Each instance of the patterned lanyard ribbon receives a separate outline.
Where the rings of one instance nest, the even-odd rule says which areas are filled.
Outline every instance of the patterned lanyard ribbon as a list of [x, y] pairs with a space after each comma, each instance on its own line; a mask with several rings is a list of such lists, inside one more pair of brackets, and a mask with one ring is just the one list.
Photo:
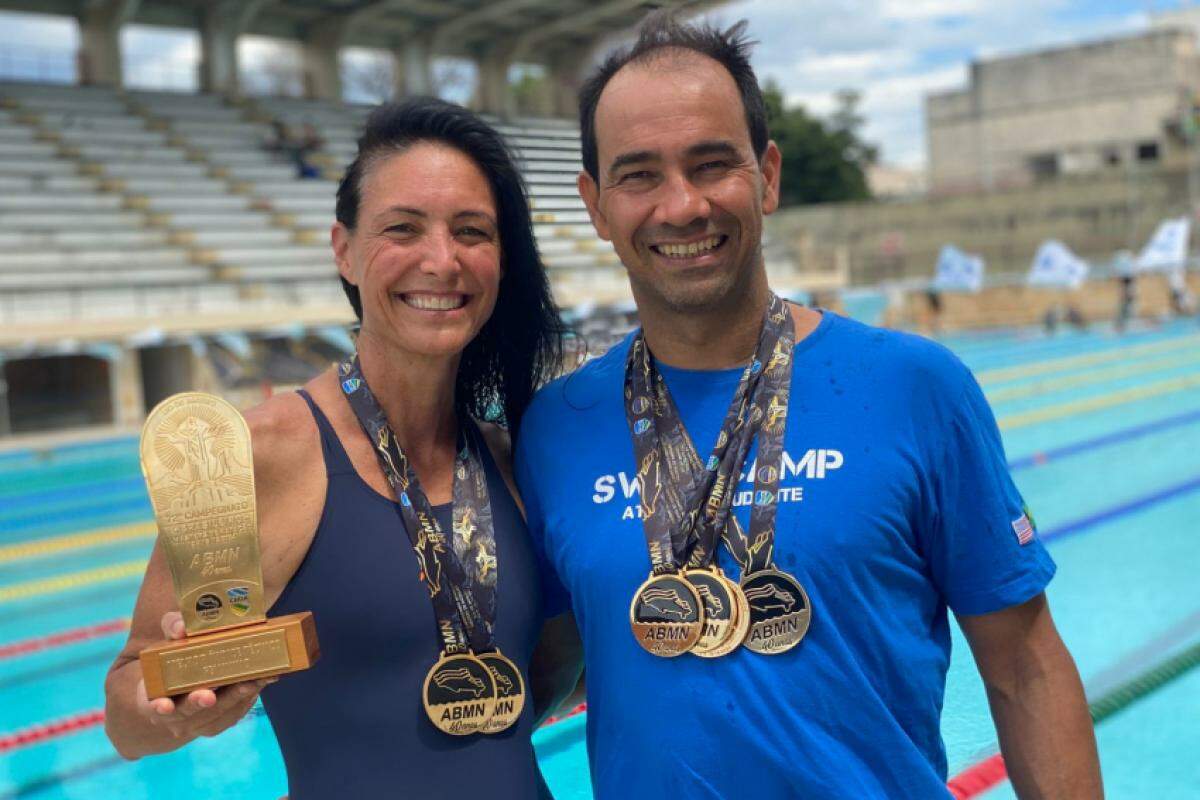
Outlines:
[[[754, 356], [744, 370], [708, 462], [702, 463], [640, 331], [631, 346], [625, 371], [625, 406], [637, 460], [643, 524], [654, 574], [664, 574], [688, 567], [707, 567], [713, 562], [718, 534], [747, 575], [768, 568], [772, 562], [780, 462], [789, 399], [794, 333], [788, 304], [772, 293]], [[756, 434], [759, 440], [749, 538], [731, 510], [741, 469]]]
[[416, 555], [422, 580], [430, 593], [443, 650], [446, 654], [490, 652], [495, 649], [494, 633], [497, 567], [493, 521], [487, 487], [486, 474], [481, 461], [479, 434], [472, 423], [460, 420], [453, 484], [452, 536], [448, 546], [429, 501], [387, 421], [386, 416], [363, 376], [357, 353], [339, 365], [340, 385], [362, 428], [373, 445], [383, 472], [399, 503], [408, 536]]

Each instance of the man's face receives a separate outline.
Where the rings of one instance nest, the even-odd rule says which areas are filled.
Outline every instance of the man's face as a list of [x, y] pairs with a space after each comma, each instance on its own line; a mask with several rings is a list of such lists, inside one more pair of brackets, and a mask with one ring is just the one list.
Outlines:
[[772, 142], [760, 163], [753, 152], [740, 95], [732, 76], [716, 61], [692, 52], [661, 53], [647, 63], [631, 64], [618, 71], [604, 89], [595, 113], [599, 179], [581, 173], [578, 186], [599, 235], [612, 243], [628, 271], [637, 302], [674, 312], [703, 311], [740, 296], [761, 265], [762, 217], [777, 208], [780, 155]]

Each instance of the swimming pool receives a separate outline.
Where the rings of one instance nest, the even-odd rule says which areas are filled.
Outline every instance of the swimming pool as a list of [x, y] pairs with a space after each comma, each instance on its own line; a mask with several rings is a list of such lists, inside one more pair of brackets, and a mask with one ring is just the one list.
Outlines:
[[[946, 341], [975, 371], [997, 411], [1012, 469], [1060, 569], [1048, 592], [1060, 630], [1076, 659], [1091, 696], [1098, 696], [1200, 639], [1200, 425], [1200, 329], [1181, 323], [1118, 337], [1104, 330], [1048, 337], [1031, 331], [955, 337]], [[278, 797], [287, 792], [282, 763], [267, 719], [256, 713], [218, 738], [197, 741], [180, 752], [127, 764], [114, 754], [92, 712], [103, 706], [103, 675], [121, 642], [154, 531], [132, 437], [0, 455], [0, 800], [24, 798]], [[1193, 798], [1200, 795], [1200, 670], [1193, 670], [1101, 723], [1097, 730], [1108, 795], [1113, 798]], [[952, 774], [992, 754], [996, 742], [982, 688], [961, 635], [956, 630], [942, 726]], [[560, 800], [589, 798], [582, 714], [540, 731], [534, 739], [546, 778]], [[984, 797], [1012, 797], [1003, 785]]]

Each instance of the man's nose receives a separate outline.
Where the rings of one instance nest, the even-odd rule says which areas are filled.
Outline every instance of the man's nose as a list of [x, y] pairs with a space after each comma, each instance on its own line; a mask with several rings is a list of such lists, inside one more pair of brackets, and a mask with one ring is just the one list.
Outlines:
[[667, 180], [661, 187], [662, 196], [658, 208], [658, 223], [683, 229], [699, 220], [706, 220], [710, 214], [710, 204], [704, 195], [686, 176], [678, 175]]

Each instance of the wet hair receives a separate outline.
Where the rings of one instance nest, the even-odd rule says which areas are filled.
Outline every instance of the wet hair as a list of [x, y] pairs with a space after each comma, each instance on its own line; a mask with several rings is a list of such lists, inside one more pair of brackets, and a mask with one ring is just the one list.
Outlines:
[[578, 94], [583, 167], [594, 180], [599, 180], [598, 151], [595, 124], [595, 113], [603, 90], [615, 74], [627, 65], [647, 63], [667, 50], [686, 50], [713, 59], [723, 66], [733, 78], [740, 95], [754, 153], [761, 160], [768, 143], [767, 112], [762, 92], [749, 60], [749, 52], [754, 43], [746, 37], [747, 20], [743, 20], [723, 30], [708, 23], [682, 23], [671, 9], [660, 9], [649, 14], [641, 25], [634, 45], [611, 52], [582, 85]]
[[[369, 115], [358, 143], [358, 152], [338, 186], [335, 218], [352, 232], [356, 227], [364, 180], [379, 162], [421, 143], [434, 143], [455, 148], [470, 158], [485, 175], [495, 201], [503, 272], [494, 311], [475, 338], [465, 348], [459, 364], [455, 398], [461, 412], [507, 427], [513, 434], [537, 387], [561, 370], [564, 327], [551, 295], [548, 279], [536, 245], [525, 186], [510, 150], [501, 135], [470, 110], [435, 98], [423, 97], [378, 107]], [[342, 278], [342, 286], [360, 322], [364, 316], [359, 288]]]

